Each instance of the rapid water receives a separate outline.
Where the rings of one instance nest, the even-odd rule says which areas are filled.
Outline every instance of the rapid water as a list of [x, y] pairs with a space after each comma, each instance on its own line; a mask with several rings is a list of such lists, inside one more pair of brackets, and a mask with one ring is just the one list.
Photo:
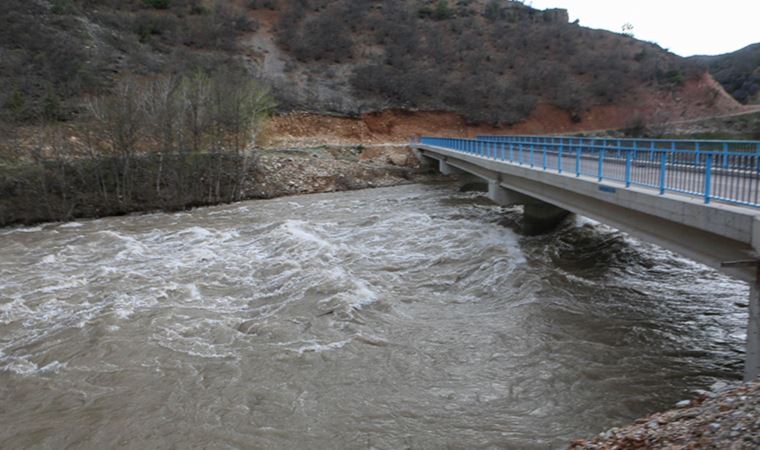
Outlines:
[[546, 237], [521, 237], [512, 230], [517, 212], [492, 206], [473, 193], [459, 193], [451, 186], [417, 186], [295, 197], [201, 209], [179, 214], [154, 214], [0, 231], [0, 442], [2, 447], [153, 448], [540, 448], [557, 447], [667, 407], [720, 379], [737, 379], [741, 374], [745, 333], [747, 287], [712, 270], [598, 224], [578, 218]]

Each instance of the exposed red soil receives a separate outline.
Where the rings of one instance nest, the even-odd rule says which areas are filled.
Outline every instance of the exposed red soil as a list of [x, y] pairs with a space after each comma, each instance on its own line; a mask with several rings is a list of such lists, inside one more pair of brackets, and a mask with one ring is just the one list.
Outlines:
[[357, 118], [339, 117], [300, 113], [283, 115], [274, 118], [263, 134], [263, 144], [271, 146], [294, 145], [350, 145], [384, 143], [403, 143], [418, 135], [432, 135], [470, 137], [480, 134], [551, 134], [626, 128], [637, 122], [672, 122], [742, 112], [751, 108], [743, 107], [726, 93], [708, 73], [698, 79], [687, 81], [682, 88], [676, 91], [660, 91], [653, 94], [651, 89], [643, 88], [638, 92], [631, 92], [629, 96], [630, 101], [619, 105], [595, 106], [581, 114], [581, 121], [574, 121], [568, 112], [547, 104], [540, 104], [528, 119], [515, 125], [500, 127], [468, 124], [460, 115], [451, 112], [389, 110], [365, 114]]
[[672, 122], [724, 114], [739, 113], [746, 109], [724, 92], [711, 76], [706, 74], [702, 78], [688, 82], [677, 92], [661, 92], [656, 95], [648, 94], [644, 91], [629, 95], [632, 100], [629, 104], [596, 106], [583, 113], [580, 121], [574, 121], [568, 112], [547, 104], [540, 104], [528, 119], [512, 126], [496, 127], [482, 124], [478, 125], [468, 124], [462, 116], [450, 112], [389, 110], [365, 114], [358, 118], [341, 117], [302, 113], [287, 114], [274, 117], [262, 134], [262, 143], [266, 146], [352, 145], [386, 143], [405, 143], [416, 136], [429, 135], [460, 137], [473, 137], [479, 134], [551, 134], [626, 128], [637, 121], [652, 122]]

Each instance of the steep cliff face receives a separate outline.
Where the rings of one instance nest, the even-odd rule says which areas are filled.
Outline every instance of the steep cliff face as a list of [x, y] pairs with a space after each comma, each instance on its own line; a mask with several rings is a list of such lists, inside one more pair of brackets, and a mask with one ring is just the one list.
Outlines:
[[127, 74], [148, 77], [236, 65], [271, 83], [281, 112], [299, 111], [358, 118], [381, 111], [425, 111], [458, 115], [466, 123], [531, 130], [548, 111], [557, 130], [622, 126], [631, 119], [678, 119], [729, 112], [741, 107], [704, 73], [702, 66], [667, 52], [657, 46], [615, 33], [588, 29], [569, 23], [567, 10], [536, 10], [519, 2], [500, 0], [126, 0], [6, 0], [0, 16], [0, 81], [9, 88], [0, 91], [0, 119], [21, 122], [68, 119], [83, 115], [82, 101], [87, 95], [107, 92], [115, 81]]
[[706, 65], [717, 81], [738, 101], [745, 104], [760, 104], [760, 42], [746, 47], [735, 52], [716, 56], [697, 56], [692, 59]]

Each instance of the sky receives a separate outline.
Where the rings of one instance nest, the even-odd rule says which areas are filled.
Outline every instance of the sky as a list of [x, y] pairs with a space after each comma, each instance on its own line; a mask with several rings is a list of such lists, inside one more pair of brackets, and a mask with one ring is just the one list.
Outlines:
[[657, 43], [662, 47], [682, 56], [703, 55], [712, 55], [732, 52], [753, 43], [760, 42], [760, 0], [539, 0], [528, 0], [524, 2], [540, 9], [553, 8], [568, 8], [571, 22], [578, 18], [582, 26], [620, 32], [624, 24], [629, 23], [633, 25], [633, 33], [636, 38]]

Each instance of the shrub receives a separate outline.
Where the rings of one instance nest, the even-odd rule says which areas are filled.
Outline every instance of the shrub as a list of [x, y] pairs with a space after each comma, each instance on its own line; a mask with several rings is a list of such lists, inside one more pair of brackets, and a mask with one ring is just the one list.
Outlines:
[[267, 9], [274, 10], [278, 9], [278, 4], [276, 0], [250, 0], [248, 4], [250, 9]]
[[349, 31], [344, 22], [334, 15], [326, 14], [310, 20], [305, 23], [303, 31], [293, 47], [293, 52], [298, 59], [303, 61], [320, 60], [342, 61], [351, 57], [353, 50], [353, 42]]
[[74, 11], [72, 0], [55, 0], [52, 2], [51, 11], [52, 13], [58, 15], [70, 14]]
[[501, 18], [501, 4], [499, 0], [489, 0], [485, 7], [483, 14], [488, 20], [495, 21]]
[[447, 0], [439, 0], [436, 6], [432, 17], [436, 20], [446, 20], [452, 18], [452, 12], [450, 8]]
[[145, 4], [155, 9], [167, 9], [170, 7], [171, 1], [172, 0], [143, 0]]
[[680, 86], [684, 84], [685, 80], [683, 73], [679, 70], [675, 69], [676, 70], [671, 70], [666, 73], [666, 78], [668, 83], [675, 85]]
[[423, 19], [432, 18], [434, 14], [434, 12], [433, 8], [428, 5], [423, 5], [418, 9], [417, 14], [419, 18]]

